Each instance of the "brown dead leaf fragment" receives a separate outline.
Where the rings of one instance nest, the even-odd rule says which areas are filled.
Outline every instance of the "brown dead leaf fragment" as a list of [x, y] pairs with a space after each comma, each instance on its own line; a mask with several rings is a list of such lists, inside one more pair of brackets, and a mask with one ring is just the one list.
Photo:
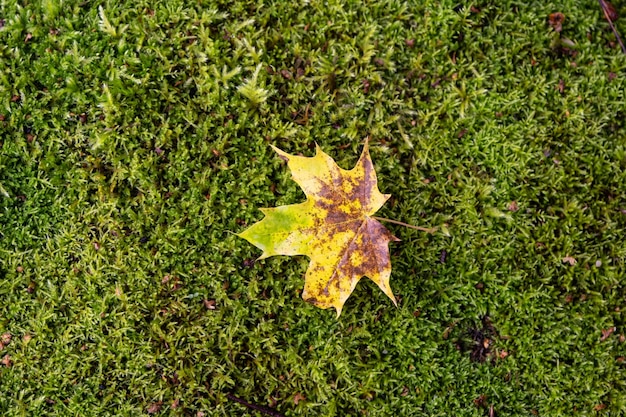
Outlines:
[[318, 147], [315, 157], [306, 157], [290, 155], [277, 148], [273, 148], [290, 168], [293, 178], [305, 192], [307, 200], [301, 204], [260, 209], [266, 215], [263, 219], [238, 235], [264, 251], [259, 259], [277, 255], [306, 255], [311, 261], [306, 273], [303, 299], [323, 309], [334, 307], [339, 316], [346, 301], [362, 277], [366, 276], [376, 283], [387, 296], [396, 304], [396, 300], [389, 285], [391, 266], [388, 244], [398, 240], [373, 217], [391, 195], [382, 195], [378, 189], [377, 179], [366, 142], [360, 159], [352, 170], [345, 170], [339, 167], [332, 158]]
[[601, 342], [604, 341], [610, 337], [610, 335], [616, 331], [616, 327], [610, 327], [612, 328], [604, 329], [602, 331], [602, 335], [600, 339]]
[[300, 401], [305, 401], [306, 399], [306, 397], [300, 393], [296, 393], [293, 400], [295, 405], [298, 405]]
[[564, 14], [559, 12], [555, 12], [550, 14], [548, 20], [549, 25], [556, 31], [554, 32], [559, 32], [559, 34], [562, 30], [562, 25], [565, 19], [565, 15]]
[[11, 367], [13, 363], [10, 355], [6, 354], [2, 359], [0, 362], [6, 367]]
[[153, 414], [157, 413], [161, 410], [162, 404], [161, 400], [160, 402], [156, 402], [149, 405], [147, 409], [148, 414]]
[[569, 265], [573, 266], [577, 264], [577, 262], [575, 258], [571, 256], [567, 255], [562, 260], [563, 263], [569, 263]]
[[486, 406], [487, 404], [487, 397], [485, 394], [481, 394], [480, 396], [473, 400], [474, 403], [476, 407], [482, 408]]

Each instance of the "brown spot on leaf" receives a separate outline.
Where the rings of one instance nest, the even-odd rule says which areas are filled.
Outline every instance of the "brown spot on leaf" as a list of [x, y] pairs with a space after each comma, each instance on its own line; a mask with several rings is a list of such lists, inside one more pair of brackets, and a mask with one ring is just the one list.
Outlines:
[[318, 299], [315, 297], [310, 297], [305, 300], [305, 301], [314, 305], [318, 304]]

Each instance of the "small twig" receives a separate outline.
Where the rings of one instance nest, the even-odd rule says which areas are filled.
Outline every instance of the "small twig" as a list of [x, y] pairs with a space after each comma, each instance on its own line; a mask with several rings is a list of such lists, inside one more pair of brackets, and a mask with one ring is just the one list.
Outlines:
[[272, 417], [286, 417], [278, 412], [263, 406], [258, 405], [249, 403], [244, 400], [237, 397], [227, 392], [226, 396], [227, 398], [240, 404], [250, 409], [255, 410]]
[[381, 221], [392, 223], [406, 227], [426, 232], [432, 234], [436, 232], [438, 228], [436, 227], [432, 228], [428, 228], [417, 226], [412, 225], [402, 222], [376, 216], [372, 216], [372, 218]]
[[609, 24], [621, 48], [623, 53], [626, 54], [626, 47], [622, 41], [620, 36], [612, 21], [611, 17], [609, 16], [608, 7], [605, 1], [603, 0], [599, 0], [599, 3], [601, 7], [605, 17]]

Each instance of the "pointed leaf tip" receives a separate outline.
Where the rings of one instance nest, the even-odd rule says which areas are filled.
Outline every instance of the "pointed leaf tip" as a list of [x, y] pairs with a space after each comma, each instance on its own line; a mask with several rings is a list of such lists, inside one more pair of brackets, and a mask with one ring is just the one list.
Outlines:
[[369, 151], [369, 136], [367, 136], [364, 141], [363, 148], [363, 152], [368, 151]]

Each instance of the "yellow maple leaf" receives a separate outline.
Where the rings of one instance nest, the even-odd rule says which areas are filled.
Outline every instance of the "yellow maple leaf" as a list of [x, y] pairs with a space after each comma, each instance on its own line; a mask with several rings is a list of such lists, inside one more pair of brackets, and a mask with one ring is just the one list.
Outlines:
[[276, 255], [305, 255], [311, 259], [306, 274], [302, 299], [324, 309], [334, 307], [339, 317], [346, 301], [362, 277], [366, 276], [376, 283], [395, 305], [396, 301], [389, 284], [391, 269], [388, 245], [390, 241], [399, 241], [385, 227], [372, 217], [390, 196], [379, 193], [376, 175], [366, 142], [360, 158], [353, 170], [342, 170], [330, 156], [323, 152], [318, 145], [315, 157], [305, 157], [290, 155], [273, 146], [280, 157], [287, 162], [293, 177], [306, 194], [308, 200], [299, 204], [260, 209], [266, 217], [238, 235], [263, 250], [261, 259]]

